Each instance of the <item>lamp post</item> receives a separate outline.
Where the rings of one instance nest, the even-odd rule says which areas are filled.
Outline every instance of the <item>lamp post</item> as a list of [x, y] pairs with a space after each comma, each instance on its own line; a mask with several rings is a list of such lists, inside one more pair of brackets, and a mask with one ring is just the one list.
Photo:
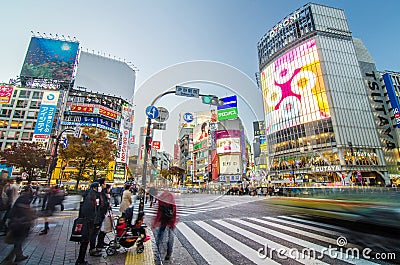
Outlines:
[[58, 155], [58, 149], [62, 135], [64, 132], [71, 131], [75, 131], [75, 130], [70, 128], [66, 128], [60, 132], [56, 138], [56, 142], [54, 151], [52, 153], [51, 158], [51, 162], [48, 169], [48, 185], [50, 185], [51, 177], [54, 169], [55, 169], [57, 161]]

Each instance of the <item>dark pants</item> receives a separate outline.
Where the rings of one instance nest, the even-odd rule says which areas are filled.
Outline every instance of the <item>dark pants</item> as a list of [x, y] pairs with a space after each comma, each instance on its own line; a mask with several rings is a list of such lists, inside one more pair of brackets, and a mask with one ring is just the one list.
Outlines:
[[97, 237], [100, 231], [100, 226], [101, 228], [100, 224], [99, 226], [93, 228], [93, 231], [91, 236], [90, 237], [90, 250], [95, 249], [96, 247], [96, 243]]
[[22, 241], [20, 242], [14, 243], [14, 247], [11, 251], [7, 256], [5, 259], [6, 261], [13, 262], [14, 260], [14, 256], [17, 259], [22, 257], [23, 256], [22, 245]]
[[[93, 222], [88, 221], [89, 234], [89, 241], [88, 241], [82, 242], [80, 243], [80, 247], [78, 257], [76, 263], [77, 264], [84, 263], [88, 245], [90, 240], [90, 243], [92, 240], [95, 228]], [[96, 238], [95, 236], [94, 238]]]
[[[163, 226], [160, 226], [158, 229], [156, 238], [156, 242], [158, 250], [158, 252], [160, 256], [159, 258], [163, 259], [165, 257], [169, 257], [172, 255], [174, 240], [174, 236], [172, 228]], [[166, 245], [166, 252], [165, 249], [165, 243]]]

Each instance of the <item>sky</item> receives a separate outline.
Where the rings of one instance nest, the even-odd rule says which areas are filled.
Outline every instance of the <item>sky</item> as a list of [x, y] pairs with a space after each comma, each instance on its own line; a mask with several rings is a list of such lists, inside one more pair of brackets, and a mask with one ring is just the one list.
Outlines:
[[[294, 0], [183, 0], [151, 0], [143, 1], [131, 0], [103, 1], [83, 0], [58, 1], [42, 0], [38, 1], [20, 0], [18, 1], [1, 1], [2, 21], [0, 28], [3, 36], [0, 45], [0, 82], [6, 82], [11, 78], [18, 76], [32, 35], [31, 31], [47, 35], [54, 34], [75, 37], [79, 40], [82, 48], [95, 51], [133, 62], [138, 69], [136, 87], [140, 87], [145, 81], [163, 69], [175, 64], [195, 60], [207, 60], [219, 62], [235, 67], [253, 80], [258, 68], [257, 43], [265, 33], [283, 18], [310, 1]], [[400, 39], [398, 24], [400, 1], [394, 0], [371, 1], [367, 0], [355, 0], [317, 1], [313, 2], [344, 9], [354, 38], [360, 37], [374, 59], [378, 70], [400, 71], [400, 52], [398, 46]], [[171, 143], [165, 146], [171, 152]], [[170, 135], [176, 135], [176, 131], [172, 130]]]

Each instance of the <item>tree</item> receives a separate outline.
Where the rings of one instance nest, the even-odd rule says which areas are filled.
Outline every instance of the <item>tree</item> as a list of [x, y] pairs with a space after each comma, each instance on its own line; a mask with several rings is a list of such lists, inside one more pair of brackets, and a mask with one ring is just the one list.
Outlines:
[[0, 157], [6, 161], [7, 166], [11, 166], [10, 165], [22, 168], [23, 171], [28, 173], [27, 181], [31, 181], [37, 177], [36, 173], [37, 169], [42, 169], [46, 168], [47, 164], [46, 155], [46, 151], [40, 143], [32, 142], [22, 142], [15, 145], [10, 148], [0, 152]]
[[[68, 147], [60, 151], [59, 156], [68, 163], [72, 160], [78, 170], [78, 174], [73, 176], [76, 181], [75, 190], [77, 190], [80, 181], [89, 180], [95, 181], [98, 177], [98, 172], [102, 170], [107, 170], [108, 165], [110, 162], [115, 160], [115, 156], [117, 149], [115, 143], [111, 140], [107, 138], [107, 133], [102, 130], [94, 128], [90, 128], [82, 131], [82, 137], [78, 138], [68, 134]], [[91, 180], [90, 178], [90, 172], [93, 172]]]

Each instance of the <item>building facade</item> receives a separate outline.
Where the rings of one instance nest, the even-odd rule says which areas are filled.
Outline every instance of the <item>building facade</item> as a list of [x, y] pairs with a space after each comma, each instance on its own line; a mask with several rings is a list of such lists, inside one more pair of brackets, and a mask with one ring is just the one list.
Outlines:
[[297, 10], [285, 18], [266, 33], [258, 44], [259, 65], [265, 115], [265, 130], [268, 153], [268, 164], [271, 183], [281, 185], [325, 185], [360, 184], [383, 185], [388, 182], [387, 168], [364, 83], [351, 33], [343, 10], [311, 3]]

